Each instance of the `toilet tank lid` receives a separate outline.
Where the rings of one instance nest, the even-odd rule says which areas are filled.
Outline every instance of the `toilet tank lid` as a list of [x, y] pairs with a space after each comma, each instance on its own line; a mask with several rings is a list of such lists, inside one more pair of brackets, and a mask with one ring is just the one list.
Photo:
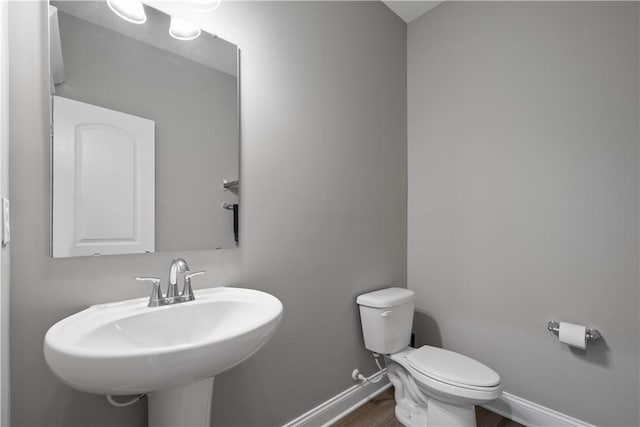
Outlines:
[[387, 308], [410, 302], [415, 300], [415, 293], [409, 289], [396, 287], [391, 287], [368, 293], [363, 294], [357, 297], [356, 302], [360, 305], [375, 308]]

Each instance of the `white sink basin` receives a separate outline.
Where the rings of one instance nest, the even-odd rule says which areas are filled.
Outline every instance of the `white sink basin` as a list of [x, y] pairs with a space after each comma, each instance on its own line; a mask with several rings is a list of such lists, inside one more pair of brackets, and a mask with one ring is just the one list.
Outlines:
[[117, 395], [147, 393], [191, 383], [213, 376], [238, 364], [252, 355], [271, 337], [280, 323], [283, 307], [278, 299], [266, 293], [249, 289], [221, 287], [195, 291], [196, 301], [160, 307], [147, 307], [148, 297], [94, 306], [61, 320], [49, 329], [44, 339], [44, 350], [46, 361], [54, 373], [69, 386], [90, 393]]

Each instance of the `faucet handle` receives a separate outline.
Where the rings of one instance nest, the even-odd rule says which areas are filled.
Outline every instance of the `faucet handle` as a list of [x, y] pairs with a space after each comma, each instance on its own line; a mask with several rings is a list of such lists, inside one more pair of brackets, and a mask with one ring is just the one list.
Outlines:
[[156, 277], [136, 277], [135, 279], [138, 281], [147, 282], [151, 282], [153, 286], [148, 305], [150, 307], [155, 307], [161, 305], [165, 305], [166, 301], [162, 294], [160, 287], [161, 279]]
[[184, 279], [184, 283], [183, 290], [181, 296], [181, 301], [191, 301], [196, 300], [191, 286], [191, 278], [194, 277], [205, 274], [207, 271], [198, 271], [194, 272], [185, 274]]
[[190, 273], [189, 273], [185, 275], [185, 280], [189, 280], [193, 277], [206, 274], [206, 271], [198, 271]]

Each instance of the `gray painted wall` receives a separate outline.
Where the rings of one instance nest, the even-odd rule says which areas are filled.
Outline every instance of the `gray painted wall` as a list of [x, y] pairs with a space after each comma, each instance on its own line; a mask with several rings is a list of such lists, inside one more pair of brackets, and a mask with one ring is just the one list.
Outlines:
[[238, 156], [237, 81], [235, 77], [59, 11], [59, 19], [66, 78], [65, 83], [55, 86], [57, 95], [149, 119], [155, 120], [156, 150], [156, 251], [199, 250], [235, 247], [232, 212], [221, 208], [222, 202], [237, 203], [238, 196], [222, 188], [223, 179], [238, 179]]
[[[637, 3], [594, 3], [447, 2], [408, 25], [408, 286], [417, 292], [419, 340], [462, 352], [490, 365], [502, 375], [505, 391], [597, 425], [638, 426], [639, 378], [639, 162], [639, 12]], [[599, 327], [605, 338], [584, 352], [571, 350], [545, 329], [551, 318]]]
[[10, 6], [11, 54], [11, 193], [13, 210], [12, 287], [11, 308], [12, 426], [142, 426], [146, 421], [144, 404], [118, 410], [108, 405], [103, 397], [76, 392], [60, 383], [46, 367], [42, 353], [42, 339], [49, 325], [91, 304], [147, 295], [148, 290], [132, 280], [135, 275], [166, 275], [172, 256], [183, 255], [194, 269], [207, 269], [206, 279], [193, 281], [197, 288], [226, 284], [262, 289], [279, 297], [285, 306], [283, 323], [272, 341], [253, 358], [215, 379], [214, 425], [279, 425], [352, 385], [351, 370], [358, 366], [369, 375], [375, 368], [363, 346], [354, 296], [390, 284], [405, 285], [406, 268], [406, 25], [380, 2], [226, 2], [213, 14], [189, 13], [182, 2], [159, 4], [159, 8], [170, 9], [239, 44], [242, 50], [242, 225], [241, 247], [235, 250], [61, 259], [49, 259], [49, 165], [47, 129], [47, 64], [46, 7], [39, 2], [12, 2]]

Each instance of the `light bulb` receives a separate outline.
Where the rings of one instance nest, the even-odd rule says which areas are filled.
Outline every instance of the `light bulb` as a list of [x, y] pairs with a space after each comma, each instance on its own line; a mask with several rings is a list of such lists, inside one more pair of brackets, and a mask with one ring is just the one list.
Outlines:
[[115, 14], [129, 22], [136, 24], [142, 24], [146, 22], [147, 18], [142, 2], [139, 0], [106, 0], [109, 7]]
[[186, 5], [193, 10], [199, 12], [209, 12], [215, 10], [220, 4], [222, 0], [185, 0]]
[[172, 16], [171, 19], [169, 32], [171, 36], [179, 40], [191, 40], [195, 39], [201, 35], [201, 29], [188, 22], [180, 18]]

